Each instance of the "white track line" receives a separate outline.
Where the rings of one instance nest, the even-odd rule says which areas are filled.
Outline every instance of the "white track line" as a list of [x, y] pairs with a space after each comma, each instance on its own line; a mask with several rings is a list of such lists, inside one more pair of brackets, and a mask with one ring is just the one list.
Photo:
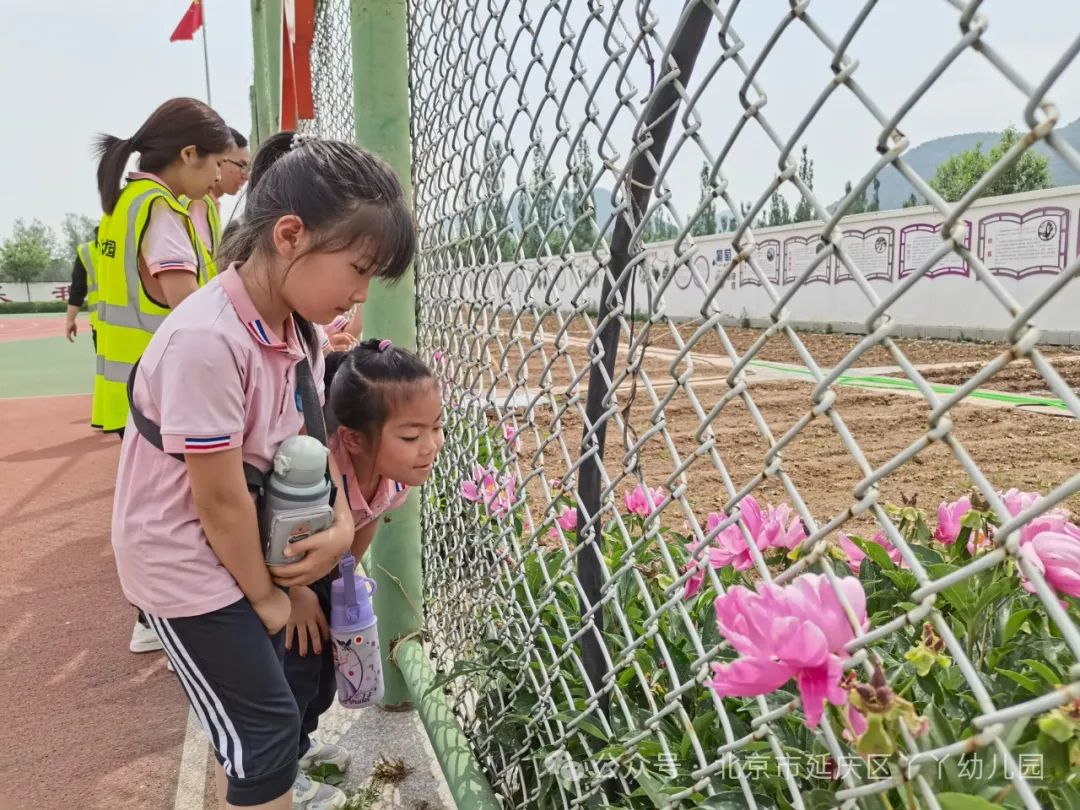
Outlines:
[[184, 741], [179, 770], [174, 806], [174, 810], [204, 810], [204, 802], [209, 751], [208, 740], [194, 712], [189, 707]]

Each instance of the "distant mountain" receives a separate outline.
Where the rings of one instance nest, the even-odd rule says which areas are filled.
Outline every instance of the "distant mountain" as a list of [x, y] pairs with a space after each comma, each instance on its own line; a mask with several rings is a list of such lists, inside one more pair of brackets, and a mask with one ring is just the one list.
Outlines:
[[[947, 136], [926, 142], [906, 151], [902, 157], [921, 177], [928, 181], [933, 177], [938, 166], [951, 156], [973, 147], [980, 141], [984, 152], [993, 147], [1001, 137], [1001, 132], [974, 132]], [[900, 208], [913, 191], [909, 182], [893, 166], [888, 166], [880, 173], [880, 210], [886, 210]], [[1034, 146], [1034, 151], [1049, 158], [1049, 165], [1053, 186], [1080, 184], [1080, 173], [1071, 167], [1042, 141]], [[1080, 149], [1080, 118], [1057, 131], [1073, 148]]]

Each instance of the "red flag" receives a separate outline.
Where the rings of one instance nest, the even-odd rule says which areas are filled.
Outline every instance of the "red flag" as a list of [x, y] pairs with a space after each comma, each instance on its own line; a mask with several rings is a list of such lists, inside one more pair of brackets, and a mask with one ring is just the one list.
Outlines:
[[192, 0], [191, 4], [178, 24], [170, 38], [170, 42], [185, 40], [192, 40], [196, 31], [202, 26], [203, 20], [201, 4], [201, 0]]

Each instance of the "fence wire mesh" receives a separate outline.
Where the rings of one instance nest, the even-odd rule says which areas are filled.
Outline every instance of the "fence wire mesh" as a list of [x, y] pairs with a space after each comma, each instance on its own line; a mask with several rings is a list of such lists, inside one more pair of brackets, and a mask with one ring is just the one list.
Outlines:
[[354, 91], [349, 0], [320, 0], [316, 5], [315, 33], [310, 52], [311, 60], [312, 86], [315, 115], [314, 119], [302, 119], [297, 127], [299, 131], [325, 138], [353, 141], [355, 137], [354, 114]]
[[[1077, 532], [1068, 512], [1080, 487], [1074, 418], [1080, 414], [1068, 360], [1040, 345], [1039, 318], [1074, 292], [1075, 259], [1033, 289], [1005, 282], [966, 233], [972, 206], [1038, 142], [1068, 167], [1080, 171], [1080, 157], [1055, 127], [1062, 118], [1050, 92], [1080, 51], [1076, 38], [1043, 75], [1028, 76], [995, 45], [979, 2], [924, 3], [920, 27], [936, 34], [919, 55], [890, 50], [888, 31], [911, 9], [874, 0], [816, 12], [810, 3], [533, 2], [418, 0], [410, 4], [413, 174], [421, 248], [416, 267], [421, 352], [436, 365], [445, 390], [447, 442], [424, 497], [425, 609], [430, 648], [477, 756], [507, 807], [966, 808], [968, 796], [1011, 807], [1076, 807], [1080, 717]], [[960, 69], [981, 69], [988, 90], [1012, 106], [1024, 132], [968, 192], [947, 202], [906, 159], [914, 110], [938, 102], [943, 78]], [[889, 166], [927, 206], [941, 239], [906, 273], [881, 286], [844, 239], [842, 218], [859, 210]], [[966, 267], [970, 283], [988, 291], [1006, 341], [994, 346], [910, 341], [897, 336], [903, 302], [929, 283], [943, 263]], [[352, 136], [347, 3], [322, 0], [314, 56], [319, 134]], [[860, 290], [862, 336], [808, 334], [793, 325], [792, 303], [843, 277]], [[802, 146], [828, 136], [861, 160], [862, 173], [836, 205], [816, 194]], [[757, 238], [780, 192], [796, 200], [796, 219], [813, 226], [803, 260], [781, 260], [779, 238]], [[990, 407], [981, 393], [1018, 374], [1069, 418]], [[749, 283], [768, 297], [768, 325], [751, 330], [726, 308], [725, 298]], [[902, 58], [904, 82], [878, 94], [860, 81], [859, 60]], [[937, 385], [936, 366], [960, 361], [952, 386]], [[688, 290], [694, 306], [689, 320], [670, 303]], [[872, 373], [889, 376], [893, 387], [858, 384]], [[919, 507], [955, 499], [933, 515]], [[790, 82], [817, 92], [783, 92]]]

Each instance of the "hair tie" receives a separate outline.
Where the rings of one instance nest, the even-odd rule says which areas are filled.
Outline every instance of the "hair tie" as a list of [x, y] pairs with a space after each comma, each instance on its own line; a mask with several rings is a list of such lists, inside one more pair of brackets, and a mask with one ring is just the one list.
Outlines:
[[301, 146], [305, 143], [311, 141], [316, 140], [317, 136], [311, 134], [299, 132], [294, 132], [290, 142], [290, 151], [294, 150]]
[[384, 339], [379, 342], [378, 347], [378, 352], [383, 352], [392, 345], [391, 339]]

